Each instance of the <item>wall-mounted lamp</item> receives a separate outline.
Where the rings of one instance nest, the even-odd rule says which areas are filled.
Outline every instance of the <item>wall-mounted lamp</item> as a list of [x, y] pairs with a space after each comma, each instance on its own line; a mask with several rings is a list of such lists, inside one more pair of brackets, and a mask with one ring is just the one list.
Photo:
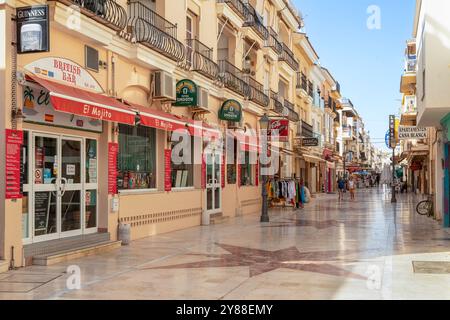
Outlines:
[[23, 114], [22, 109], [18, 108], [20, 109], [14, 110], [12, 110], [12, 119], [16, 120], [21, 121], [27, 117]]

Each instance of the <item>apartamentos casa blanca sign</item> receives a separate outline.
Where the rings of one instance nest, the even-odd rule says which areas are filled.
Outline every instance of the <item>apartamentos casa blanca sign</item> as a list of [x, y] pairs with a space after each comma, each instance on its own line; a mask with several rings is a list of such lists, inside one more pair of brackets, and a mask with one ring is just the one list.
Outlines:
[[427, 137], [427, 129], [423, 127], [407, 126], [399, 126], [398, 131], [398, 136], [399, 140], [407, 140], [422, 139], [426, 139]]
[[197, 101], [198, 90], [197, 86], [192, 80], [184, 79], [177, 82], [176, 87], [176, 100], [173, 106], [186, 107], [193, 107], [197, 106], [198, 100]]
[[49, 10], [47, 5], [38, 5], [34, 6], [16, 8], [17, 45], [17, 53], [21, 54], [21, 53], [44, 52], [49, 51]]

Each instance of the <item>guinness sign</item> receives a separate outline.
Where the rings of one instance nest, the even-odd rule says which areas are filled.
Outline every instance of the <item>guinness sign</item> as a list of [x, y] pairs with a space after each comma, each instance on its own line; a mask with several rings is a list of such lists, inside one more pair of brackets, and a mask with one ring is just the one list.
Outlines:
[[33, 6], [17, 8], [16, 14], [17, 16], [17, 53], [27, 53], [44, 52], [49, 51], [49, 11], [47, 5], [40, 5], [36, 6]]

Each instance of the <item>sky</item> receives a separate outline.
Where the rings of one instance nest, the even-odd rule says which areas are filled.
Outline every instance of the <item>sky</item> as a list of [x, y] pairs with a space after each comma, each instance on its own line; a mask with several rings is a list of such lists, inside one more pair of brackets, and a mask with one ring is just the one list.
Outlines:
[[[407, 40], [412, 37], [415, 0], [291, 0], [303, 14], [305, 25], [305, 31], [309, 37], [320, 58], [321, 65], [329, 69], [333, 76], [341, 84], [341, 94], [345, 97], [351, 99], [358, 112], [363, 118], [366, 130], [370, 131], [372, 141], [376, 147], [386, 149], [384, 143], [384, 137], [388, 127], [389, 114], [399, 114], [399, 109], [401, 105], [401, 95], [399, 91], [400, 79], [404, 66], [404, 52]], [[380, 10], [380, 29], [369, 29], [366, 24], [371, 15], [367, 11], [370, 5], [377, 5]]]

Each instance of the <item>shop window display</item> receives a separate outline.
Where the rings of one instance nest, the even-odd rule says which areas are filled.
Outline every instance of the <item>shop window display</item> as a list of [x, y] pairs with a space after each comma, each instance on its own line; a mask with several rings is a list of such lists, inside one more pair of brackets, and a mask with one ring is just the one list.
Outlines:
[[119, 124], [119, 144], [118, 167], [118, 190], [150, 189], [154, 189], [156, 185], [156, 129], [142, 126], [130, 126]]

